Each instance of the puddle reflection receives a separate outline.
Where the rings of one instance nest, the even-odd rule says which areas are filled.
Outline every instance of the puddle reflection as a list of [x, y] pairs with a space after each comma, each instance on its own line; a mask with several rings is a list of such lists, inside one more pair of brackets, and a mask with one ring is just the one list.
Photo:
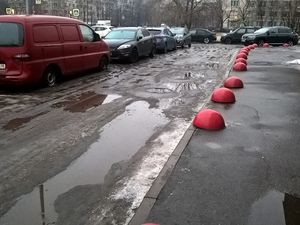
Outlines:
[[252, 205], [251, 212], [250, 217], [249, 215], [248, 225], [300, 225], [300, 199], [288, 194], [284, 194], [273, 190], [269, 192], [262, 198], [257, 201]]
[[145, 143], [151, 136], [159, 126], [165, 125], [168, 121], [160, 109], [149, 109], [150, 105], [141, 101], [133, 103], [127, 107], [125, 112], [103, 127], [100, 131], [100, 137], [98, 141], [90, 146], [89, 150], [76, 160], [64, 171], [47, 181], [41, 186], [36, 187], [32, 192], [21, 197], [17, 204], [10, 209], [0, 220], [0, 224], [11, 225], [21, 225], [55, 224], [57, 217], [54, 207], [54, 202], [58, 196], [79, 185], [94, 184], [102, 184], [105, 176], [113, 164], [121, 161], [130, 159]]

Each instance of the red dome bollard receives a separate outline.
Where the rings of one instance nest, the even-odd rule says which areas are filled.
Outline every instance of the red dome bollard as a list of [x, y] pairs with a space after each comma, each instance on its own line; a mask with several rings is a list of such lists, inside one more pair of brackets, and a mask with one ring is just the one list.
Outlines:
[[256, 49], [258, 46], [256, 43], [252, 45], [255, 47]]
[[218, 103], [234, 103], [236, 101], [234, 93], [230, 89], [226, 88], [219, 88], [215, 90], [212, 95], [211, 100]]
[[241, 62], [245, 64], [246, 66], [247, 64], [247, 60], [243, 58], [238, 58], [237, 60], [236, 58], [235, 64], [239, 62]]
[[246, 54], [248, 57], [249, 51], [245, 50], [241, 50], [240, 49], [239, 54], [242, 53]]
[[284, 43], [283, 46], [284, 47], [286, 48], [290, 46], [289, 45], [288, 43]]
[[241, 58], [247, 59], [248, 58], [246, 54], [244, 53], [239, 53], [236, 58], [236, 59]]
[[256, 48], [252, 45], [248, 46], [252, 49], [254, 49]]
[[218, 112], [214, 110], [209, 109], [205, 109], [201, 111], [195, 116], [195, 117], [193, 121], [193, 125], [198, 128], [208, 130], [220, 130], [225, 128], [225, 123], [223, 118], [221, 114]]
[[232, 77], [227, 78], [224, 83], [224, 87], [229, 88], [243, 88], [244, 86], [243, 82], [240, 78], [235, 76], [230, 76]]
[[249, 52], [250, 51], [249, 48], [245, 47], [240, 50], [241, 51], [245, 51]]
[[263, 46], [263, 48], [268, 48], [269, 46], [269, 44], [268, 43], [264, 43]]
[[236, 71], [247, 71], [247, 65], [241, 62], [236, 63], [233, 67], [233, 70]]

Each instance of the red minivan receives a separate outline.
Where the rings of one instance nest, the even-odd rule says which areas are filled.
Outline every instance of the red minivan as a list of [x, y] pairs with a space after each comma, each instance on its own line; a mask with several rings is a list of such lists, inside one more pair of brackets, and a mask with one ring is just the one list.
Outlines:
[[14, 15], [12, 16], [0, 16], [0, 84], [26, 85], [43, 82], [46, 86], [54, 86], [59, 76], [66, 76], [93, 69], [103, 70], [109, 62], [110, 58], [109, 49], [106, 43], [100, 39], [99, 35], [95, 33], [92, 29], [81, 21], [69, 18], [53, 16], [25, 15]]

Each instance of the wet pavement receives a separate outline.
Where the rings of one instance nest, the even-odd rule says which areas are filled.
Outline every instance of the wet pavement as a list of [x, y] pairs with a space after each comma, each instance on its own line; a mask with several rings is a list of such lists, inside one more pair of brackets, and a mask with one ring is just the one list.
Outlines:
[[[193, 134], [162, 190], [155, 199], [145, 198], [143, 202], [149, 202], [148, 206], [138, 210], [145, 216], [144, 221], [168, 225], [184, 224], [199, 225], [226, 225], [230, 224], [257, 225], [295, 225], [300, 224], [300, 166], [299, 162], [300, 154], [299, 148], [300, 142], [300, 107], [299, 103], [300, 91], [300, 65], [290, 63], [299, 58], [300, 48], [298, 46], [289, 48], [275, 47], [267, 49], [256, 49], [249, 54], [248, 61], [248, 72], [231, 72], [231, 75], [237, 75], [243, 80], [245, 88], [234, 90], [237, 102], [228, 105], [209, 102], [206, 107], [219, 111], [225, 119], [226, 128], [216, 132], [195, 129]], [[152, 204], [154, 205], [149, 215], [146, 214]]]
[[53, 88], [9, 92], [4, 90], [0, 90], [0, 203], [0, 225], [39, 224], [127, 224], [156, 177], [188, 127], [194, 114], [204, 103], [212, 91], [222, 81], [229, 62], [238, 46], [210, 45], [198, 45], [190, 48], [159, 55], [152, 59], [141, 59], [137, 64], [112, 64], [108, 71], [83, 76], [65, 81]]

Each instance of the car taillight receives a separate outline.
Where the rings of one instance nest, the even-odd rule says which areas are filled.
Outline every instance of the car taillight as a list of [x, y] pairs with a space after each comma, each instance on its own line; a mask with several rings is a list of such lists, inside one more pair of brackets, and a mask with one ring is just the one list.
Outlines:
[[30, 55], [26, 53], [21, 53], [23, 54], [17, 54], [13, 56], [14, 59], [23, 60], [29, 60], [30, 59]]

